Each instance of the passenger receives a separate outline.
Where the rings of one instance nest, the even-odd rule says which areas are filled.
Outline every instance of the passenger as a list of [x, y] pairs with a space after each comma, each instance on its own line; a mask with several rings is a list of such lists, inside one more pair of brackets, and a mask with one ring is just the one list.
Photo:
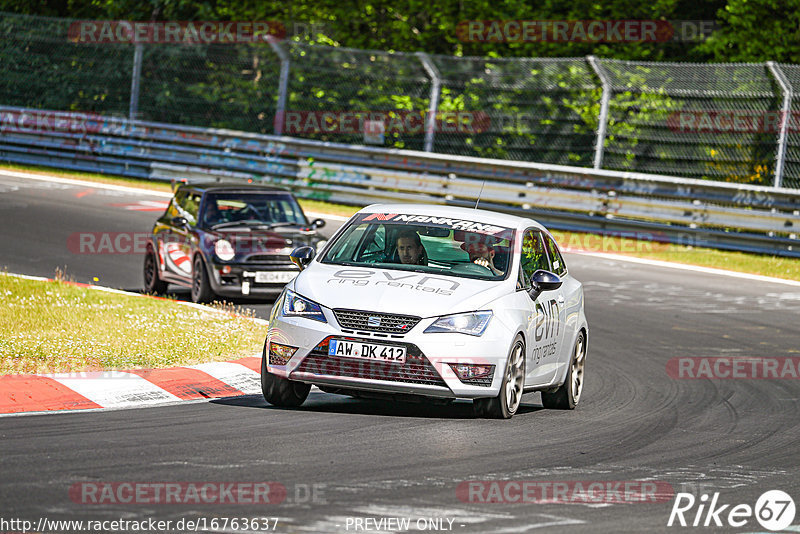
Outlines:
[[483, 242], [473, 242], [469, 243], [463, 243], [460, 247], [468, 253], [470, 262], [488, 269], [495, 275], [501, 275], [505, 272], [497, 268], [494, 264], [494, 260], [496, 253], [495, 249], [491, 246]]
[[404, 230], [398, 235], [396, 243], [397, 254], [402, 264], [427, 265], [427, 254], [419, 236], [417, 232], [412, 230]]

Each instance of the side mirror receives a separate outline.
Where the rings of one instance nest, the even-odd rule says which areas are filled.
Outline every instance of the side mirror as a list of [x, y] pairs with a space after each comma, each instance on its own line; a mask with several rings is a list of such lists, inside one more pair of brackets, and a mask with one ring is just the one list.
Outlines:
[[539, 269], [532, 274], [530, 279], [531, 285], [531, 289], [529, 292], [530, 297], [535, 300], [542, 292], [558, 289], [562, 285], [562, 281], [558, 275], [548, 271]]
[[306, 268], [308, 264], [312, 261], [315, 255], [315, 251], [313, 247], [307, 246], [302, 246], [293, 250], [289, 257], [292, 262], [302, 270]]
[[324, 227], [326, 225], [326, 221], [324, 219], [318, 218], [312, 221], [312, 226], [316, 229]]
[[185, 227], [189, 225], [188, 221], [185, 217], [179, 216], [172, 218], [172, 224], [179, 227]]

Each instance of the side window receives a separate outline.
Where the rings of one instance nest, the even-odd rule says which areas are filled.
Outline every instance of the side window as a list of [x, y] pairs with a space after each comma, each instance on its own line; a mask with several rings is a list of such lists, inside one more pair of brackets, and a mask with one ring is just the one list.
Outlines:
[[554, 240], [549, 235], [545, 235], [544, 237], [552, 265], [552, 272], [562, 277], [567, 271], [565, 263]]
[[173, 197], [167, 209], [167, 213], [170, 218], [181, 216], [179, 205], [184, 200], [187, 193], [183, 192], [180, 192]]
[[541, 232], [537, 230], [529, 229], [524, 232], [521, 254], [521, 270], [524, 276], [525, 283], [524, 287], [528, 287], [530, 278], [535, 271], [540, 269], [545, 270], [551, 270], [551, 268], [546, 254]]
[[193, 192], [184, 195], [176, 196], [176, 200], [178, 204], [178, 208], [181, 212], [180, 215], [186, 218], [192, 226], [197, 223], [197, 217], [201, 195]]

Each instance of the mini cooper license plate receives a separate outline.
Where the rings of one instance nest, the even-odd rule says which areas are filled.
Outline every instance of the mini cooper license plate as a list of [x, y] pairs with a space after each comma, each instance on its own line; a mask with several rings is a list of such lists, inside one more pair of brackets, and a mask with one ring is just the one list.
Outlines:
[[394, 346], [367, 343], [334, 339], [329, 340], [329, 346], [328, 355], [332, 356], [380, 361], [391, 363], [405, 363], [406, 359], [406, 347]]
[[255, 272], [255, 283], [287, 283], [296, 277], [299, 272], [291, 271], [282, 271], [278, 272]]

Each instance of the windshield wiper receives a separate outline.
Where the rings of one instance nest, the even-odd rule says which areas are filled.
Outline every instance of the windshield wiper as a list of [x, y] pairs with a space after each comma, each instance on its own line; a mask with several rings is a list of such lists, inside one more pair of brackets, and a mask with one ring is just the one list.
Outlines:
[[277, 222], [275, 223], [274, 223], [267, 224], [263, 225], [267, 227], [267, 229], [271, 229], [279, 227], [298, 225], [300, 223], [292, 222]]

